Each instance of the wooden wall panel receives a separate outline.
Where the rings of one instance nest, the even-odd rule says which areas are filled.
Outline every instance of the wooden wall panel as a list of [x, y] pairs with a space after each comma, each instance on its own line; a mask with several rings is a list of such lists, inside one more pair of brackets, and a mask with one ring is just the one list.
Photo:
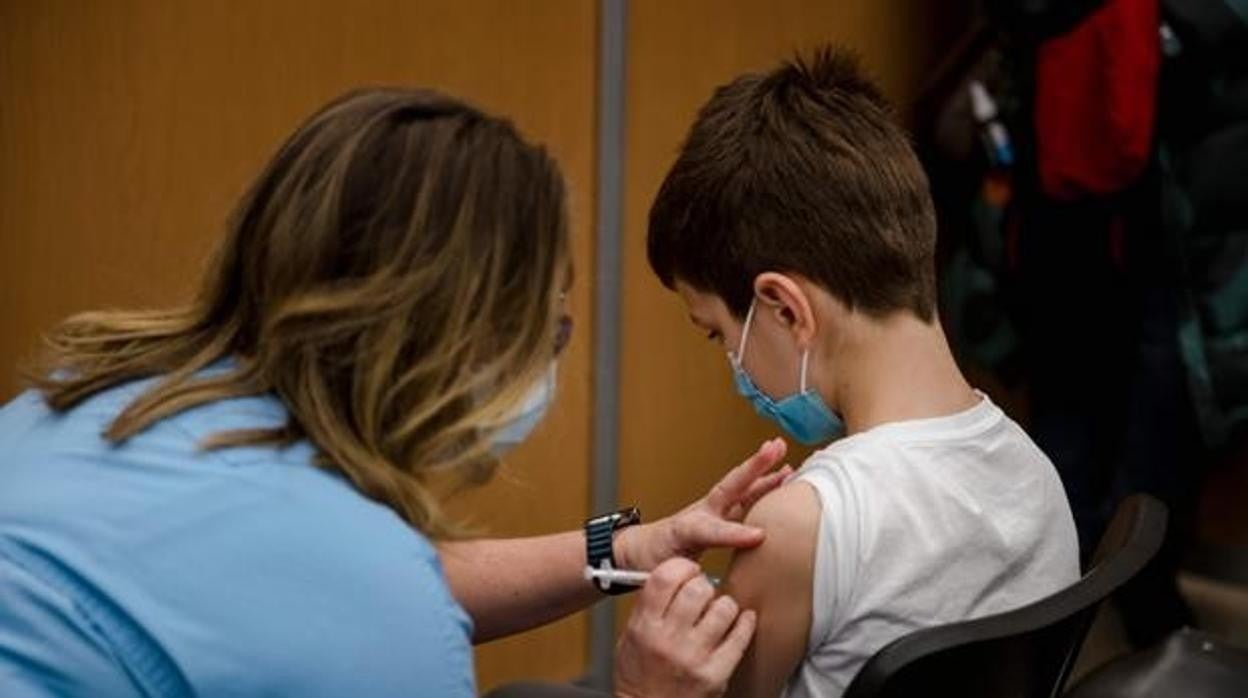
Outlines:
[[[436, 86], [514, 118], [521, 130], [550, 147], [571, 182], [577, 282], [571, 301], [579, 326], [563, 368], [559, 402], [538, 436], [512, 457], [506, 477], [457, 505], [497, 534], [523, 534], [573, 527], [585, 516], [588, 493], [591, 299], [597, 4], [586, 0], [394, 1], [213, 0], [209, 2], [28, 0], [0, 0], [0, 398], [8, 399], [18, 387], [13, 367], [34, 348], [39, 333], [70, 312], [111, 306], [160, 306], [186, 298], [234, 200], [284, 136], [319, 105], [349, 88], [377, 83]], [[585, 620], [580, 615], [525, 638], [495, 643], [478, 652], [481, 687], [521, 676], [572, 677], [584, 668]]]

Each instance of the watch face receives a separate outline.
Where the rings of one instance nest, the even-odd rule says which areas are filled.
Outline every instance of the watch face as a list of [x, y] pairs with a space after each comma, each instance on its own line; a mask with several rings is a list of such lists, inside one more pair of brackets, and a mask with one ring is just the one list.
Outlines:
[[617, 514], [613, 513], [592, 518], [587, 521], [587, 525], [594, 526], [606, 523], [610, 523]]
[[596, 526], [605, 524], [609, 524], [614, 528], [622, 527], [640, 523], [641, 519], [640, 510], [636, 507], [630, 507], [630, 508], [614, 512], [589, 519], [586, 524], [588, 526]]

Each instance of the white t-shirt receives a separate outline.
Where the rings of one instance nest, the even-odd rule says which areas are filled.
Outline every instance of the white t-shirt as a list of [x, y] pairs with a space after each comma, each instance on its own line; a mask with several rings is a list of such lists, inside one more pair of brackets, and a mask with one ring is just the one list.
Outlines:
[[811, 627], [806, 656], [787, 686], [787, 697], [839, 697], [868, 658], [891, 641], [920, 628], [1008, 611], [1054, 593], [1079, 579], [1078, 544], [1070, 506], [1053, 464], [1018, 426], [984, 395], [979, 405], [951, 416], [886, 424], [845, 438], [810, 456], [796, 477], [814, 487], [822, 506], [814, 565]]

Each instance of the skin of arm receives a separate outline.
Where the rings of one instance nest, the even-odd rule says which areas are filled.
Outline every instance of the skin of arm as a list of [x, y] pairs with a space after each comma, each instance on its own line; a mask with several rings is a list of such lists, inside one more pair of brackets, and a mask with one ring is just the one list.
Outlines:
[[757, 627], [753, 641], [730, 682], [727, 696], [778, 696], [805, 656], [811, 623], [813, 571], [821, 508], [820, 501], [812, 486], [795, 480], [763, 497], [746, 516], [745, 523], [763, 528], [767, 533], [764, 543], [756, 548], [738, 551], [732, 561], [725, 584], [725, 591], [743, 607], [757, 612]]
[[474, 540], [439, 544], [443, 567], [457, 600], [474, 620], [474, 643], [480, 643], [526, 630], [568, 615], [601, 599], [603, 595], [584, 579], [585, 555], [585, 536], [580, 530], [528, 538]]

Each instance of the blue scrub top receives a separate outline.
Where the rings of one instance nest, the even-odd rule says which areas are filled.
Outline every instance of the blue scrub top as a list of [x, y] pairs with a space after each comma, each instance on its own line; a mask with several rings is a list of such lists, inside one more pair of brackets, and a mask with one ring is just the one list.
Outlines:
[[287, 413], [276, 397], [223, 400], [167, 418], [118, 447], [103, 441], [101, 431], [148, 383], [136, 382], [103, 392], [64, 414], [53, 414], [35, 393], [27, 393], [0, 409], [0, 697], [33, 696], [474, 696], [470, 620], [450, 595], [434, 547], [387, 508], [366, 499], [341, 478], [314, 466], [310, 444], [201, 451], [198, 442], [222, 430], [283, 424]]

